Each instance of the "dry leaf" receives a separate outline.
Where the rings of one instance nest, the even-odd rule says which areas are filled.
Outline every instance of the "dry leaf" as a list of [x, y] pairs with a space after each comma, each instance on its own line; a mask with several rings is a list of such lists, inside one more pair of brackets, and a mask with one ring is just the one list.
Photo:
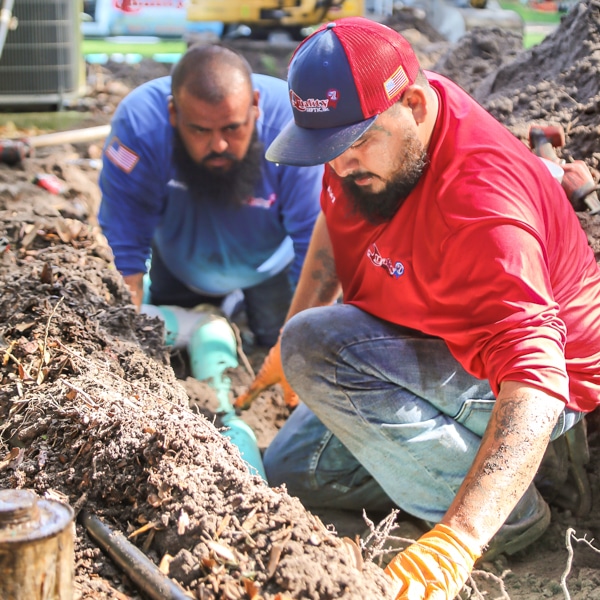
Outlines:
[[351, 539], [347, 537], [343, 537], [343, 541], [348, 551], [349, 556], [353, 563], [353, 566], [361, 572], [363, 568], [363, 561], [362, 554], [358, 545]]
[[177, 531], [178, 535], [184, 535], [190, 523], [189, 515], [186, 511], [182, 509], [178, 518]]
[[231, 515], [227, 514], [221, 521], [215, 532], [215, 538], [218, 539], [229, 524], [231, 519]]
[[40, 281], [45, 284], [52, 284], [53, 277], [52, 276], [52, 268], [48, 263], [44, 263], [42, 270], [39, 277], [40, 277]]
[[168, 575], [171, 563], [174, 557], [167, 553], [162, 557], [158, 567], [161, 573], [165, 574], [163, 575]]
[[250, 579], [246, 578], [242, 578], [242, 582], [246, 593], [250, 600], [258, 600], [257, 596], [260, 590], [260, 586], [254, 581]]
[[156, 494], [152, 493], [148, 495], [147, 500], [148, 504], [152, 505], [150, 506], [157, 508], [158, 506], [159, 508], [162, 503], [161, 499]]
[[0, 472], [8, 468], [17, 468], [24, 458], [24, 450], [20, 448], [13, 448], [0, 462]]
[[237, 562], [234, 554], [232, 550], [224, 545], [211, 540], [207, 542], [207, 546], [220, 558], [230, 563], [235, 563]]

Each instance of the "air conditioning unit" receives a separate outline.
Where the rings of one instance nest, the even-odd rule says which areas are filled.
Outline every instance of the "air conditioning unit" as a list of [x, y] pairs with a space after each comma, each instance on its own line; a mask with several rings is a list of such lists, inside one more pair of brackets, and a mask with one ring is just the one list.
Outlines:
[[0, 59], [0, 107], [33, 107], [56, 108], [64, 101], [73, 99], [83, 94], [85, 82], [85, 66], [81, 51], [81, 37], [80, 26], [82, 6], [81, 0], [15, 0], [12, 12], [16, 25], [8, 31]]

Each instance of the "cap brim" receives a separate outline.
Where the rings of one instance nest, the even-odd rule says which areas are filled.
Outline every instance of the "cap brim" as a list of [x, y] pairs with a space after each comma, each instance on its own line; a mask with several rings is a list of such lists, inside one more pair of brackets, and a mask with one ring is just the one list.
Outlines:
[[335, 128], [319, 129], [311, 129], [298, 127], [292, 119], [273, 141], [268, 148], [265, 155], [268, 161], [293, 166], [312, 166], [327, 163], [341, 154], [360, 138], [373, 124], [378, 114], [368, 119], [351, 125], [347, 125]]

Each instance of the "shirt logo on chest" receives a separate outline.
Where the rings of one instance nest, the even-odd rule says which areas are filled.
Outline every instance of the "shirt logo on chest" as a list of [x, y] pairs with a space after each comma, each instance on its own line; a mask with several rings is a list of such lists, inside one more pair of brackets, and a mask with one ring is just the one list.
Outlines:
[[275, 193], [271, 193], [267, 199], [261, 198], [257, 198], [253, 197], [248, 199], [247, 204], [249, 206], [261, 208], [265, 209], [269, 209], [276, 201], [277, 197]]
[[394, 262], [389, 258], [384, 258], [379, 251], [376, 244], [372, 244], [367, 251], [367, 256], [375, 266], [384, 268], [388, 273], [388, 274], [396, 279], [403, 275], [405, 270], [404, 265], [399, 261]]

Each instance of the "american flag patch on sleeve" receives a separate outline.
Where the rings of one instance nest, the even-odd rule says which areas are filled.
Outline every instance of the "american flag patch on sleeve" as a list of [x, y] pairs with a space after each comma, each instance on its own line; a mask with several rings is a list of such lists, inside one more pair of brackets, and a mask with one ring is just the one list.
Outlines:
[[110, 141], [105, 150], [106, 157], [116, 166], [125, 172], [130, 173], [136, 165], [139, 160], [139, 156], [134, 152], [122, 144], [117, 137], [113, 137]]
[[400, 66], [394, 73], [393, 75], [384, 82], [384, 87], [387, 95], [390, 100], [399, 93], [408, 83], [408, 78], [402, 66]]

